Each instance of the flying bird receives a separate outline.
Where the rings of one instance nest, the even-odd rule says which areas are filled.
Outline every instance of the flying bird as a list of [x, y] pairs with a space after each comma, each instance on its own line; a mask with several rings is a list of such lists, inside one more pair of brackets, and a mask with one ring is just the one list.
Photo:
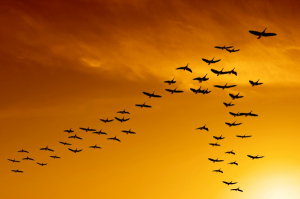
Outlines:
[[240, 49], [235, 50], [234, 48], [232, 49], [226, 49], [227, 51], [231, 53], [232, 52], [236, 52], [240, 50]]
[[235, 74], [237, 77], [237, 72], [233, 70], [236, 68], [233, 69], [229, 71], [225, 71], [224, 73], [229, 74]]
[[232, 102], [228, 103], [223, 102], [223, 103], [226, 107], [230, 106], [234, 106], [235, 104], [230, 103]]
[[246, 138], [253, 137], [251, 135], [247, 136], [246, 135], [240, 136], [242, 135], [236, 135], [236, 137], [243, 138], [241, 139]]
[[207, 158], [214, 163], [217, 162], [221, 162], [225, 160], [218, 160], [218, 157], [217, 159]]
[[233, 164], [234, 164], [238, 166], [238, 164], [235, 160], [234, 162], [227, 163], [232, 165]]
[[42, 166], [48, 165], [46, 164], [48, 163], [43, 164], [45, 163], [40, 163], [38, 162], [36, 163]]
[[92, 132], [95, 134], [99, 134], [97, 135], [103, 134], [107, 135], [107, 133], [106, 132], [102, 132], [102, 128], [100, 131]]
[[164, 83], [168, 83], [169, 85], [174, 84], [177, 82], [173, 80], [176, 78], [174, 78], [171, 80], [164, 81]]
[[216, 46], [214, 47], [222, 50], [226, 49], [226, 50], [233, 47], [234, 46], [228, 46], [227, 48], [225, 44], [223, 47], [219, 46]]
[[278, 34], [274, 33], [267, 33], [264, 31], [268, 28], [265, 28], [263, 32], [261, 32], [250, 30], [249, 32], [254, 35], [258, 36], [257, 40], [258, 38], [259, 40], [262, 36], [266, 37], [264, 36], [275, 36]]
[[223, 181], [222, 182], [228, 185], [232, 185], [238, 183], [236, 182], [231, 182], [233, 181], [229, 182]]
[[214, 56], [212, 60], [208, 60], [203, 58], [201, 59], [205, 62], [208, 63], [209, 66], [211, 63], [215, 63], [220, 61], [222, 59], [216, 60], [214, 60]]
[[13, 159], [9, 159], [7, 160], [14, 162], [12, 163], [17, 162], [21, 162], [14, 159], [12, 160]]
[[253, 159], [251, 160], [262, 158], [265, 156], [260, 156], [259, 158], [259, 155], [255, 156], [247, 155], [249, 157]]
[[262, 84], [264, 83], [259, 83], [259, 79], [255, 82], [254, 82], [251, 80], [249, 80], [249, 81], [252, 86], [253, 88], [253, 86], [257, 86]]
[[49, 148], [48, 147], [47, 145], [45, 148], [40, 148], [40, 150], [50, 151], [54, 152], [55, 151]]
[[238, 191], [243, 192], [243, 190], [239, 189], [239, 187], [235, 189], [230, 189], [233, 191]]
[[64, 132], [66, 132], [70, 133], [74, 132], [71, 127], [69, 130], [64, 130]]
[[186, 70], [192, 73], [192, 70], [188, 67], [189, 63], [185, 66], [183, 67], [179, 67], [175, 69], [178, 70], [184, 70], [185, 71]]
[[241, 124], [243, 123], [235, 123], [236, 121], [232, 123], [227, 123], [226, 121], [225, 125], [226, 123], [229, 127], [233, 126], [236, 126]]
[[91, 131], [96, 131], [96, 129], [90, 129], [89, 127], [87, 128], [80, 127], [79, 129], [86, 131], [86, 132]]
[[70, 143], [64, 142], [59, 141], [59, 143], [63, 144], [64, 145], [72, 145]]
[[205, 90], [201, 90], [201, 85], [200, 88], [196, 89], [192, 88], [189, 89], [196, 94], [199, 93], [203, 93], [204, 91]]
[[222, 137], [222, 135], [218, 137], [217, 136], [213, 136], [213, 138], [215, 138], [217, 140], [221, 140], [225, 138], [226, 137]]
[[212, 91], [208, 91], [208, 88], [202, 92], [204, 96], [204, 94], [207, 94], [211, 92]]
[[21, 159], [24, 160], [30, 160], [34, 161], [34, 159], [30, 158], [27, 156], [28, 157]]
[[238, 113], [228, 112], [235, 117], [237, 116], [241, 116], [242, 115], [238, 112], [236, 112]]
[[75, 136], [70, 136], [67, 138], [71, 138], [78, 139], [82, 140], [82, 138], [77, 136], [77, 134], [73, 135]]
[[231, 151], [228, 151], [224, 153], [231, 154], [235, 155], [235, 154], [232, 149]]
[[195, 129], [198, 130], [196, 129], [203, 130], [209, 131], [209, 130], [206, 126], [206, 124], [203, 126]]
[[129, 120], [131, 118], [124, 119], [124, 117], [121, 119], [117, 117], [115, 117], [115, 119], [121, 122], [121, 123]]
[[114, 119], [109, 120], [108, 118], [106, 119], [101, 119], [99, 120], [105, 123], [110, 122], [112, 122]]
[[208, 144], [214, 146], [212, 147], [216, 146], [220, 146], [222, 145], [218, 144], [218, 142], [214, 143], [210, 143]]
[[229, 93], [229, 95], [233, 100], [236, 99], [244, 97], [245, 96], [239, 96], [239, 92], [237, 95], [232, 95], [234, 94]]
[[22, 171], [18, 169], [16, 170], [10, 170], [16, 173], [23, 173], [23, 171]]
[[77, 150], [77, 147], [75, 150], [70, 148], [68, 148], [69, 150], [75, 153], [83, 151], [82, 150], [81, 148], [81, 150]]
[[25, 153], [30, 153], [28, 151], [21, 149], [23, 150], [19, 150], [18, 152]]
[[201, 77], [194, 78], [193, 80], [196, 80], [200, 82], [198, 83], [203, 83], [201, 82], [206, 81], [210, 78], [206, 78], [207, 74], [205, 76]]
[[101, 149], [101, 147], [97, 146], [97, 144], [93, 146], [89, 146], [89, 148], [94, 148], [94, 149], [98, 148]]
[[123, 130], [122, 132], [126, 133], [127, 134], [137, 134], [135, 132], [131, 131], [131, 129], [127, 130]]
[[59, 157], [55, 155], [56, 156], [49, 156], [54, 159], [58, 159], [62, 157]]
[[145, 107], [147, 108], [151, 108], [153, 106], [147, 105], [146, 106], [145, 102], [142, 104], [136, 104], [134, 105], [142, 108]]
[[123, 111], [119, 111], [116, 113], [127, 114], [131, 114], [124, 109]]
[[121, 142], [116, 136], [112, 138], [106, 138], [109, 140], [113, 140]]
[[148, 98], [154, 97], [159, 98], [163, 96], [153, 94], [155, 93], [155, 91], [151, 94], [147, 92], [144, 92], [142, 93], [146, 95], [150, 97]]
[[218, 172], [223, 173], [223, 171], [221, 171], [221, 168], [217, 170], [213, 170], [213, 172]]
[[214, 87], [221, 88], [222, 88], [223, 91], [225, 88], [231, 88], [236, 86], [238, 85], [228, 85], [227, 87], [227, 82], [224, 86], [218, 85], [214, 85]]
[[217, 76], [225, 74], [227, 74], [227, 72], [225, 71], [223, 71], [223, 67], [221, 71], [220, 71], [213, 69], [211, 69], [212, 72], [216, 74], [217, 74]]
[[174, 90], [170, 89], [164, 89], [167, 91], [172, 93], [170, 94], [177, 93], [182, 93], [184, 91], [179, 90], [178, 91], [176, 87]]
[[250, 116], [259, 116], [257, 114], [253, 114], [251, 110], [249, 113], [240, 113], [241, 117], [242, 116], [244, 115], [245, 117]]

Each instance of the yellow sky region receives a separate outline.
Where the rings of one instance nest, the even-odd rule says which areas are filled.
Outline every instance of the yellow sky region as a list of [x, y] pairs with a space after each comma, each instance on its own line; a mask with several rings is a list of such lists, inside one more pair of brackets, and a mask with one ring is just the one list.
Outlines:
[[[165, 199], [228, 198], [233, 199], [244, 198], [273, 199], [282, 198], [299, 199], [299, 173], [300, 160], [298, 143], [299, 99], [299, 22], [298, 1], [263, 1], [212, 1], [208, 2], [182, 1], [108, 1], [60, 1], [48, 3], [33, 0], [25, 3], [20, 1], [0, 3], [1, 44], [0, 49], [0, 78], [2, 97], [0, 101], [2, 137], [0, 141], [1, 187], [1, 198], [46, 198], [96, 198]], [[125, 108], [130, 112], [129, 121], [124, 123], [115, 122], [104, 124], [99, 120], [123, 115], [115, 113]], [[275, 37], [257, 39], [247, 31], [252, 30], [262, 31], [266, 26], [268, 31], [278, 33]], [[217, 76], [211, 72], [211, 68], [228, 70], [235, 69], [239, 75]], [[226, 44], [242, 50], [234, 54], [219, 50], [213, 46]], [[20, 160], [28, 155], [16, 152], [24, 147], [35, 161], [8, 162], [7, 158]], [[109, 135], [97, 135], [79, 130], [79, 126], [101, 129]], [[252, 110], [259, 117], [233, 117], [228, 112], [248, 112]], [[84, 140], [71, 140], [63, 130], [72, 128]], [[72, 143], [71, 148], [84, 149], [75, 155], [58, 142], [65, 141]], [[201, 87], [212, 91], [209, 95], [194, 94], [189, 89]], [[238, 85], [225, 91], [212, 86], [225, 83]], [[162, 99], [150, 99], [141, 93], [145, 91], [162, 95]], [[220, 147], [213, 147], [208, 144], [216, 141], [213, 136], [225, 136], [224, 140], [219, 141]], [[185, 93], [172, 95], [164, 90], [177, 87]], [[200, 84], [192, 79], [206, 74], [209, 80]], [[219, 63], [208, 65], [201, 60], [214, 58], [221, 59]], [[174, 69], [189, 63], [193, 73]], [[239, 93], [245, 98], [232, 101], [228, 93]], [[249, 80], [259, 80], [265, 84], [257, 87], [250, 87]], [[145, 102], [151, 105], [151, 109], [137, 108], [135, 104]], [[170, 86], [162, 82], [174, 77], [177, 83]], [[253, 161], [246, 155], [259, 155], [266, 157]], [[225, 122], [242, 122], [240, 126], [228, 127]], [[224, 159], [223, 163], [211, 163], [208, 158]], [[210, 128], [208, 132], [195, 129], [205, 124]], [[55, 151], [49, 152], [38, 150], [47, 145]], [[252, 135], [251, 139], [239, 139], [235, 135]], [[233, 101], [235, 106], [226, 108], [222, 103]], [[127, 135], [120, 131], [131, 129], [136, 135]], [[228, 186], [221, 182], [231, 180], [239, 183]], [[116, 135], [122, 143], [106, 139]], [[13, 168], [23, 170], [23, 174], [10, 172]], [[100, 150], [88, 148], [95, 144], [102, 146]], [[58, 160], [50, 159], [51, 154], [61, 156]], [[229, 190], [239, 186], [243, 193]], [[211, 171], [220, 168], [224, 170], [223, 174]], [[38, 166], [36, 162], [48, 163], [45, 167]], [[224, 154], [233, 149], [236, 155]], [[236, 160], [239, 166], [227, 164]]]

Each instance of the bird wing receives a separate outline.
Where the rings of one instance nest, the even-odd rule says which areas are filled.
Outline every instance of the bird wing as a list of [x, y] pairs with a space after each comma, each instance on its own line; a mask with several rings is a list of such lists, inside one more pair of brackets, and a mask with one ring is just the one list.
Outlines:
[[192, 73], [192, 70], [189, 68], [186, 69], [186, 70]]
[[144, 92], [142, 93], [148, 96], [151, 96], [151, 94], [146, 92]]
[[171, 83], [171, 81], [169, 80], [165, 81], [163, 82], [165, 83]]
[[255, 114], [250, 113], [250, 116], [257, 116], [259, 115]]
[[151, 108], [153, 106], [148, 105], [144, 105], [144, 107]]
[[231, 123], [227, 123], [227, 122], [224, 124], [231, 125]]
[[276, 36], [278, 34], [274, 33], [263, 33], [263, 36]]
[[237, 137], [241, 137], [243, 136], [237, 135], [235, 136]]
[[262, 32], [254, 31], [250, 30], [249, 32], [252, 34], [259, 36], [261, 33]]
[[196, 89], [192, 88], [189, 89], [193, 92], [197, 92]]
[[223, 88], [223, 86], [218, 85], [214, 85], [214, 87], [221, 88]]
[[126, 118], [128, 119], [124, 119], [124, 121], [127, 121], [131, 118]]
[[169, 92], [173, 92], [173, 90], [169, 89], [164, 89]]
[[[141, 107], [143, 105], [139, 104], [135, 104], [135, 106]], [[120, 120], [119, 119], [119, 121], [120, 121]]]
[[157, 95], [153, 95], [153, 97], [161, 97], [163, 96]]
[[120, 121], [122, 120], [116, 117], [115, 118], [116, 120]]
[[254, 158], [254, 156], [248, 155], [247, 154], [248, 157], [253, 158]]
[[81, 139], [82, 141], [82, 138], [77, 136], [76, 137], [77, 139]]
[[184, 69], [186, 67], [180, 67], [176, 68], [176, 70], [180, 69]]
[[222, 49], [222, 47], [216, 46], [215, 47], [215, 48]]
[[253, 137], [251, 136], [244, 136], [245, 138], [249, 137]]
[[234, 87], [238, 85], [228, 85], [230, 86], [225, 86], [228, 88]]
[[211, 69], [212, 72], [216, 74], [217, 74], [219, 73], [220, 72], [214, 69]]
[[207, 158], [211, 161], [215, 161], [215, 160], [211, 158]]
[[257, 85], [260, 85], [264, 83], [262, 83], [257, 83]]
[[256, 157], [259, 158], [263, 158], [265, 156], [259, 156], [261, 157]]
[[249, 80], [250, 84], [253, 85], [255, 84], [253, 81]]
[[121, 142], [121, 140], [117, 138], [114, 140]]
[[241, 123], [238, 123], [234, 124], [235, 126], [238, 125], [243, 124]]
[[243, 96], [236, 96], [236, 98], [241, 98], [245, 96]]
[[[96, 129], [89, 129], [89, 131], [96, 131]], [[108, 122], [110, 122], [109, 119]]]
[[54, 150], [50, 149], [47, 150], [54, 152]]
[[230, 93], [229, 96], [233, 98], [236, 97], [234, 95]]
[[46, 150], [46, 148], [40, 148], [40, 150]]
[[81, 152], [83, 150], [81, 149], [82, 150], [77, 150], [77, 152]]
[[207, 63], [209, 63], [209, 60], [202, 58], [203, 61]]
[[67, 138], [74, 138], [76, 136], [70, 136]]
[[178, 90], [173, 91], [176, 93], [182, 93], [184, 91]]
[[215, 63], [220, 61], [221, 59], [217, 60], [212, 61], [212, 63]]
[[229, 112], [231, 115], [235, 116], [238, 115], [232, 112]]
[[226, 106], [227, 106], [230, 105], [224, 102], [222, 103]]
[[74, 152], [76, 151], [70, 148], [68, 148], [70, 151]]
[[[104, 122], [106, 121], [103, 119], [99, 119]], [[84, 130], [83, 128], [82, 130]]]
[[225, 160], [223, 160], [216, 160], [216, 162], [221, 162]]
[[[78, 129], [85, 130], [87, 129], [85, 128], [79, 127], [81, 128]], [[102, 121], [101, 118], [100, 120]]]

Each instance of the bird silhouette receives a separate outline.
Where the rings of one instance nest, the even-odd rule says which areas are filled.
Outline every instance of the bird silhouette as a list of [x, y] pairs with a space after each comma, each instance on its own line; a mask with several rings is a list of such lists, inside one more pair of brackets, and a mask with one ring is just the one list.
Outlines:
[[265, 28], [263, 32], [261, 32], [250, 30], [249, 32], [254, 35], [258, 36], [257, 40], [258, 39], [260, 39], [262, 37], [271, 36], [275, 36], [278, 34], [274, 33], [267, 33], [265, 32], [267, 28]]

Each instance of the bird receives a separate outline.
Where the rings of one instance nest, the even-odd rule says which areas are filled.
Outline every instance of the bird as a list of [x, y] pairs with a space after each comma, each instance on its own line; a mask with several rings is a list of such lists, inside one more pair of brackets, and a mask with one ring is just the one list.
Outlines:
[[224, 86], [218, 85], [214, 85], [214, 87], [221, 88], [222, 88], [223, 91], [225, 88], [231, 88], [236, 86], [238, 85], [228, 85], [227, 87], [227, 82]]
[[75, 153], [83, 151], [82, 150], [81, 148], [81, 150], [77, 150], [77, 147], [75, 150], [70, 148], [68, 148], [69, 150]]
[[237, 116], [241, 116], [242, 115], [238, 112], [236, 112], [238, 113], [228, 112], [235, 117]]
[[64, 132], [66, 132], [70, 133], [74, 132], [71, 127], [69, 130], [64, 130]]
[[25, 153], [30, 153], [28, 151], [21, 149], [23, 150], [19, 150], [18, 152]]
[[121, 123], [129, 120], [131, 118], [124, 119], [124, 117], [121, 119], [117, 117], [115, 117], [115, 119], [121, 122]]
[[155, 93], [155, 91], [151, 94], [147, 92], [144, 92], [142, 93], [146, 95], [150, 97], [148, 98], [154, 97], [159, 98], [163, 96], [153, 94]]
[[151, 108], [153, 106], [147, 105], [146, 106], [145, 102], [142, 104], [135, 104], [135, 106], [137, 106], [141, 108], [146, 107], [147, 108]]
[[226, 71], [223, 73], [228, 74], [235, 74], [237, 77], [237, 72], [233, 70], [236, 68], [233, 69], [229, 71]]
[[56, 156], [49, 156], [54, 159], [58, 159], [62, 157], [59, 157], [55, 155]]
[[232, 165], [233, 164], [234, 164], [238, 166], [238, 164], [235, 160], [234, 162], [227, 163]]
[[218, 77], [220, 74], [222, 74], [220, 75], [227, 74], [224, 70], [223, 72], [224, 67], [223, 69], [222, 67], [221, 71], [215, 70], [216, 69], [211, 69], [212, 72], [216, 74], [217, 74]]
[[244, 97], [245, 96], [239, 96], [239, 92], [237, 95], [232, 95], [234, 94], [229, 93], [229, 95], [233, 100], [236, 99]]
[[73, 135], [75, 136], [70, 136], [67, 138], [73, 138], [76, 139], [74, 138], [82, 140], [82, 138], [77, 136], [77, 134]]
[[80, 127], [79, 129], [86, 131], [86, 132], [91, 131], [96, 131], [96, 129], [90, 129], [89, 127], [87, 128]]
[[103, 132], [102, 133], [102, 128], [100, 131], [92, 132], [95, 134], [99, 134], [97, 135], [103, 134], [107, 135], [107, 133]]
[[214, 56], [212, 60], [208, 60], [203, 58], [201, 59], [205, 62], [208, 63], [209, 66], [211, 63], [215, 63], [220, 61], [222, 59], [216, 60], [214, 60]]
[[164, 89], [167, 91], [172, 93], [170, 94], [177, 93], [182, 93], [184, 91], [179, 90], [178, 91], [176, 87], [174, 90], [170, 89]]
[[196, 129], [203, 130], [209, 131], [209, 130], [206, 126], [206, 124], [203, 126], [195, 129], [198, 130]]
[[240, 113], [241, 117], [242, 116], [244, 115], [245, 117], [250, 116], [259, 116], [257, 114], [253, 114], [251, 110], [249, 113]]
[[192, 88], [189, 89], [196, 94], [199, 93], [203, 93], [204, 91], [205, 90], [201, 90], [201, 85], [200, 88], [196, 89]]
[[227, 123], [226, 121], [225, 125], [226, 123], [229, 127], [233, 126], [236, 126], [241, 124], [243, 123], [235, 123], [236, 121], [232, 123]]
[[207, 74], [205, 76], [201, 77], [194, 78], [193, 80], [196, 80], [200, 82], [198, 83], [203, 83], [201, 82], [206, 81], [210, 78], [206, 78]]
[[274, 33], [267, 33], [265, 32], [267, 28], [265, 28], [263, 32], [261, 32], [250, 30], [249, 32], [254, 35], [258, 36], [257, 40], [258, 39], [259, 39], [263, 36], [275, 36], [278, 34]]
[[240, 190], [239, 187], [235, 189], [230, 189], [233, 191], [238, 191], [243, 192], [243, 190]]
[[217, 159], [207, 158], [214, 163], [217, 162], [221, 162], [225, 160], [218, 160], [218, 157]]
[[232, 149], [231, 151], [228, 151], [224, 153], [231, 154], [235, 155], [235, 154]]
[[18, 169], [16, 170], [10, 170], [16, 173], [19, 173], [17, 172], [22, 173], [24, 172]]
[[173, 80], [176, 78], [174, 78], [171, 80], [164, 81], [164, 83], [168, 83], [169, 85], [174, 84], [177, 82]]
[[59, 141], [59, 143], [63, 144], [64, 145], [72, 145], [70, 143], [64, 142]]
[[234, 106], [235, 104], [230, 103], [232, 102], [228, 103], [223, 102], [223, 103], [226, 107], [230, 106]]
[[113, 140], [121, 142], [116, 136], [111, 138], [106, 138], [109, 140]]
[[223, 171], [221, 171], [221, 168], [217, 170], [213, 170], [213, 172], [218, 172], [223, 173]]
[[240, 50], [240, 49], [235, 50], [234, 48], [232, 49], [226, 49], [227, 51], [231, 53], [232, 52], [236, 52]]
[[204, 94], [207, 94], [211, 92], [212, 91], [208, 91], [208, 88], [202, 92], [204, 96]]
[[12, 163], [17, 162], [21, 162], [14, 159], [12, 160], [13, 159], [9, 159], [7, 160], [14, 162]]
[[105, 123], [110, 122], [112, 122], [114, 119], [109, 120], [108, 118], [106, 119], [101, 119], [99, 120]]
[[192, 73], [192, 70], [188, 67], [189, 63], [185, 66], [183, 67], [179, 67], [175, 69], [177, 70], [186, 70]]
[[40, 163], [38, 162], [36, 163], [42, 166], [48, 165], [46, 164], [48, 163], [43, 164], [45, 163]]
[[93, 146], [89, 146], [89, 148], [94, 148], [94, 149], [98, 148], [101, 149], [101, 147], [97, 146], [97, 144]]
[[247, 155], [249, 158], [252, 158], [252, 160], [262, 158], [265, 156], [260, 156], [259, 158], [259, 155], [255, 156]]
[[47, 145], [45, 148], [40, 148], [40, 150], [50, 151], [54, 152], [55, 151], [49, 148], [48, 147]]
[[217, 146], [222, 146], [216, 142], [217, 143], [210, 143], [208, 144], [214, 146], [212, 147]]
[[228, 46], [227, 48], [225, 44], [223, 47], [219, 46], [215, 46], [215, 48], [222, 49], [220, 50], [226, 49], [226, 50], [233, 47], [234, 46]]
[[264, 83], [259, 83], [259, 79], [255, 82], [254, 82], [251, 80], [249, 80], [249, 81], [252, 86], [253, 88], [253, 86], [257, 86], [262, 84]]
[[233, 181], [229, 182], [223, 181], [222, 182], [228, 185], [232, 185], [238, 183], [236, 182], [231, 182]]
[[221, 140], [225, 138], [226, 137], [222, 137], [222, 135], [218, 137], [217, 136], [213, 136], [213, 138], [215, 138], [217, 140]]
[[236, 135], [236, 137], [243, 138], [241, 139], [246, 138], [253, 137], [251, 135], [247, 136], [246, 135], [240, 136], [242, 135]]
[[131, 129], [127, 130], [123, 130], [122, 132], [126, 133], [127, 134], [137, 134], [135, 132], [131, 131]]
[[28, 157], [21, 159], [24, 160], [30, 160], [34, 161], [34, 159], [30, 158], [27, 156]]
[[119, 111], [116, 113], [126, 114], [130, 114], [130, 112], [128, 112], [124, 109], [123, 111]]

